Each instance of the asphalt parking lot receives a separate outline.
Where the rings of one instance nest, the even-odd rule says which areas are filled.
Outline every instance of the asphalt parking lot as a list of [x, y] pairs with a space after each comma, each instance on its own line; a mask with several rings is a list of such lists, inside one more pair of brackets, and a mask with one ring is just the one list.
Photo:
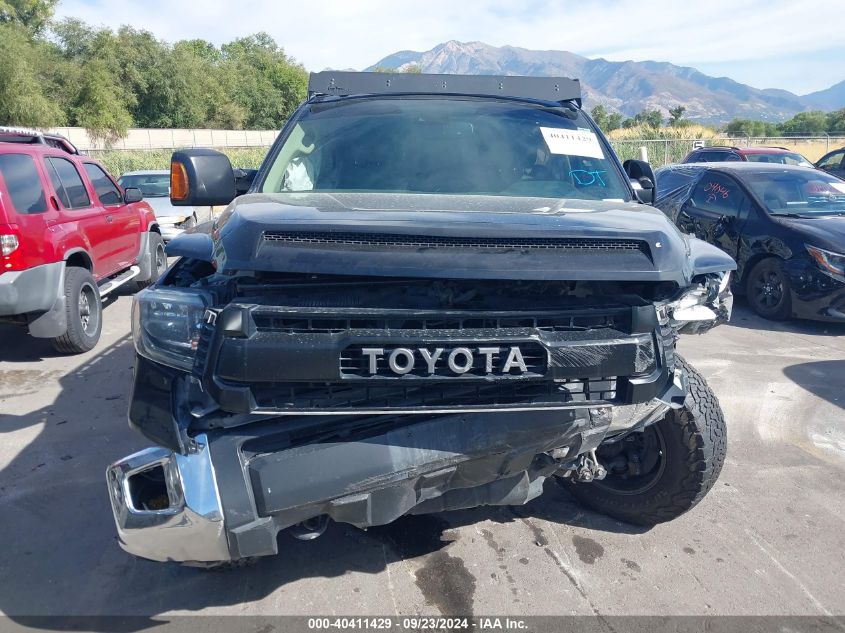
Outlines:
[[91, 353], [74, 357], [55, 356], [48, 342], [30, 339], [11, 326], [0, 327], [0, 612], [10, 615], [317, 614], [679, 614], [824, 615], [845, 613], [845, 591], [841, 559], [845, 544], [845, 326], [808, 323], [774, 324], [760, 320], [739, 304], [731, 324], [682, 342], [681, 350], [706, 376], [721, 400], [729, 425], [729, 455], [719, 483], [698, 507], [675, 522], [646, 530], [610, 520], [579, 507], [564, 490], [551, 483], [543, 496], [523, 508], [488, 508], [416, 517], [366, 532], [336, 523], [317, 541], [298, 542], [283, 533], [279, 556], [230, 572], [210, 572], [132, 558], [117, 546], [103, 475], [108, 462], [148, 445], [125, 424], [133, 354], [129, 331], [130, 295], [108, 301], [101, 344]]

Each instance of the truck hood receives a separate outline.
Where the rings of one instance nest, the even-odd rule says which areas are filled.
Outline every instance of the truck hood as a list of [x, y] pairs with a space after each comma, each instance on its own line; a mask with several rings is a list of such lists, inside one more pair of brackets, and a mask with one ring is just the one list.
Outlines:
[[648, 206], [620, 201], [590, 201], [541, 198], [415, 194], [308, 193], [304, 194], [251, 194], [235, 199], [207, 235], [198, 232], [177, 238], [168, 245], [168, 254], [214, 261], [219, 273], [228, 270], [331, 274], [482, 279], [507, 279], [672, 281], [685, 286], [695, 274], [735, 269], [735, 262], [720, 249], [681, 234], [662, 212]]

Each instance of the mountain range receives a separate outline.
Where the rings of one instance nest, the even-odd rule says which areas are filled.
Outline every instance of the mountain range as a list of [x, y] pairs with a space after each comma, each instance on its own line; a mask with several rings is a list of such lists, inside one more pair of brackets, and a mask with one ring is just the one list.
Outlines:
[[480, 42], [460, 42], [451, 40], [424, 52], [402, 51], [388, 55], [366, 70], [385, 68], [406, 69], [414, 65], [426, 73], [562, 76], [580, 79], [586, 109], [602, 103], [609, 110], [631, 116], [645, 109], [658, 109], [666, 116], [669, 108], [680, 106], [686, 107], [685, 118], [704, 123], [723, 123], [737, 117], [781, 122], [801, 111], [816, 109], [833, 110], [845, 107], [845, 80], [825, 90], [801, 96], [781, 89], [757, 89], [725, 77], [711, 77], [691, 67], [679, 66], [665, 62], [646, 61], [640, 62], [628, 61], [618, 62], [584, 57], [571, 52], [550, 50], [533, 50], [509, 46], [496, 47]]

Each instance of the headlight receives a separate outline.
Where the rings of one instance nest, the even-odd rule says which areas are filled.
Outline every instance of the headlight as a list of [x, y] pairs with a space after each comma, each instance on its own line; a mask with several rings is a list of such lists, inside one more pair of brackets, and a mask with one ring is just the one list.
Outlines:
[[807, 250], [813, 259], [824, 271], [841, 277], [845, 276], [845, 255], [839, 254], [816, 247], [804, 244]]
[[184, 289], [172, 290], [158, 288], [153, 290], [145, 290], [137, 294], [134, 299], [132, 313], [132, 325], [134, 344], [139, 355], [172, 367], [189, 371], [192, 367], [204, 314], [209, 302], [203, 294]]
[[730, 272], [707, 275], [703, 282], [688, 289], [678, 298], [662, 306], [658, 314], [662, 323], [666, 319], [678, 332], [702, 332], [729, 320], [732, 308], [732, 295], [729, 288]]

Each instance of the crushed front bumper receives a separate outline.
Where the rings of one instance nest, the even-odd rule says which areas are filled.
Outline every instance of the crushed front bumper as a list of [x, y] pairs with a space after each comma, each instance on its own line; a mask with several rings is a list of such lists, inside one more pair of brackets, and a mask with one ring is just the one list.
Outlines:
[[196, 438], [197, 451], [188, 455], [181, 455], [162, 448], [149, 448], [134, 454], [110, 466], [107, 472], [108, 489], [121, 547], [127, 551], [144, 558], [162, 561], [216, 561], [229, 559], [222, 507], [206, 437], [201, 435]]
[[184, 455], [159, 448], [143, 450], [110, 466], [106, 475], [121, 546], [130, 553], [157, 561], [217, 562], [278, 553], [278, 531], [319, 516], [362, 527], [386, 524], [405, 514], [424, 513], [486, 505], [521, 505], [541, 494], [544, 480], [607, 438], [660, 418], [670, 406], [679, 407], [685, 394], [684, 376], [678, 371], [658, 399], [636, 405], [544, 411], [451, 414], [427, 417], [397, 417], [386, 424], [384, 416], [360, 420], [357, 426], [336, 434], [316, 432], [280, 424], [278, 419], [194, 436], [192, 452]]

